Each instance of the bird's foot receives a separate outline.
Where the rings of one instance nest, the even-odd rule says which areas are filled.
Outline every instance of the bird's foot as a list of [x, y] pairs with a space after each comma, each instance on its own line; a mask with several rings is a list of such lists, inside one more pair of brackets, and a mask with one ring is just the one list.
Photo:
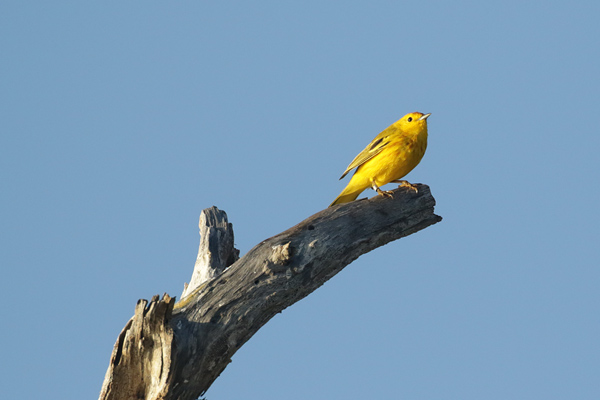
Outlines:
[[384, 191], [379, 188], [376, 189], [376, 190], [378, 194], [384, 197], [393, 198], [393, 192], [391, 191]]
[[374, 190], [380, 195], [384, 197], [394, 198], [393, 197], [393, 195], [391, 191], [384, 191], [380, 189], [373, 179], [371, 181], [371, 186], [373, 190]]
[[414, 192], [414, 193], [418, 193], [418, 189], [416, 185], [412, 184], [409, 182], [405, 180], [394, 180], [393, 183], [400, 183], [399, 187], [405, 187]]

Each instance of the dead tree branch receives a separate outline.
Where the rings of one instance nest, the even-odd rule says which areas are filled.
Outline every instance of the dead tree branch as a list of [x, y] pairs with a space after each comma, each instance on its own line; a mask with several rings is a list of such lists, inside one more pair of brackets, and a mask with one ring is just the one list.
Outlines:
[[134, 317], [126, 324], [115, 345], [99, 399], [175, 399], [182, 400], [195, 399], [203, 394], [231, 361], [233, 354], [275, 315], [311, 293], [361, 255], [389, 242], [409, 235], [440, 221], [441, 217], [434, 214], [435, 201], [427, 185], [418, 185], [418, 194], [403, 188], [395, 190], [393, 199], [379, 196], [325, 209], [291, 228], [258, 244], [239, 260], [237, 250], [233, 246], [233, 231], [225, 214], [214, 207], [204, 210], [200, 219], [201, 243], [197, 263], [189, 286], [184, 289], [184, 296], [178, 304], [166, 294], [160, 301], [156, 295], [148, 306], [146, 300], [139, 300]]

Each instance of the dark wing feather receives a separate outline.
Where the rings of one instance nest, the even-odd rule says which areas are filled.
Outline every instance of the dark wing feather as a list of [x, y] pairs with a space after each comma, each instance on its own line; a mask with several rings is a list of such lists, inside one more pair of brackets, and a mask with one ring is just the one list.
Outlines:
[[345, 177], [352, 169], [359, 167], [372, 158], [378, 154], [389, 144], [389, 140], [390, 136], [394, 134], [397, 128], [390, 126], [385, 130], [378, 135], [362, 152], [357, 155], [347, 168], [340, 178], [341, 179]]

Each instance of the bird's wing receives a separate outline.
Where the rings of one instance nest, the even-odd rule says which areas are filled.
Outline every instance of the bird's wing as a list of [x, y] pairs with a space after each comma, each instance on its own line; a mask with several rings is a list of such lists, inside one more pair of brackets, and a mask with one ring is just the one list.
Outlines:
[[357, 155], [347, 168], [340, 178], [341, 179], [345, 177], [352, 169], [359, 167], [366, 162], [374, 157], [382, 151], [390, 142], [390, 137], [396, 132], [397, 128], [389, 127], [378, 135], [373, 140], [362, 152]]

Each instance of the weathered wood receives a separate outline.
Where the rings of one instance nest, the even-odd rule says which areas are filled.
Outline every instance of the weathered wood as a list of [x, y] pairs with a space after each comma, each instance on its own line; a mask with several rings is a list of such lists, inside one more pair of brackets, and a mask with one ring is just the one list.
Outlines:
[[229, 266], [239, 259], [239, 250], [235, 249], [233, 227], [228, 221], [226, 213], [213, 206], [202, 211], [199, 220], [200, 242], [198, 254], [191, 280], [189, 284], [185, 285], [182, 295], [182, 299], [191, 293], [203, 283], [215, 277], [221, 273]]
[[119, 336], [112, 353], [110, 362], [100, 394], [100, 399], [165, 399], [174, 377], [167, 375], [175, 361], [172, 352], [173, 346], [173, 331], [169, 323], [171, 317], [175, 299], [166, 294], [160, 301], [158, 295], [154, 296], [148, 307], [148, 301], [143, 299], [139, 300], [136, 306], [134, 316], [126, 325]]
[[[100, 398], [105, 399], [195, 399], [203, 394], [231, 361], [233, 354], [274, 315], [311, 293], [361, 255], [389, 242], [409, 235], [440, 221], [441, 217], [434, 214], [435, 201], [427, 185], [418, 185], [418, 194], [403, 188], [395, 190], [393, 199], [378, 196], [368, 200], [361, 200], [328, 208], [314, 215], [297, 225], [260, 243], [223, 272], [187, 291], [187, 296], [175, 305], [172, 313], [166, 312], [163, 318], [149, 318], [152, 323], [140, 323], [141, 316], [151, 315], [152, 304], [145, 312], [136, 310], [136, 314], [121, 334], [116, 344]], [[143, 343], [144, 337], [152, 337], [152, 346], [161, 346], [161, 350], [151, 351], [151, 346]], [[168, 302], [161, 306], [164, 299], [153, 303], [169, 312]], [[154, 368], [159, 353], [163, 357], [161, 367]], [[126, 357], [140, 357], [144, 360], [130, 361]], [[131, 333], [141, 326], [144, 334]], [[136, 345], [142, 350], [127, 350]]]

